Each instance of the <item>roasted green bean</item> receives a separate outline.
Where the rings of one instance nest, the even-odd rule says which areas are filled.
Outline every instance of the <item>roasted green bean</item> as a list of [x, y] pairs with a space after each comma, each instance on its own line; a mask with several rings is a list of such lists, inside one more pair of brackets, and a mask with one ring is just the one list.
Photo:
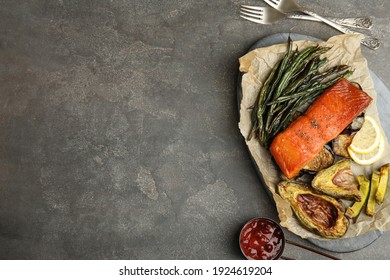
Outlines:
[[335, 83], [342, 77], [346, 77], [352, 73], [349, 66], [345, 65], [338, 65], [323, 71], [319, 71], [329, 61], [325, 58], [320, 57], [331, 48], [318, 46], [309, 46], [300, 51], [297, 49], [293, 50], [293, 41], [288, 37], [287, 50], [282, 59], [275, 65], [266, 79], [259, 93], [252, 113], [253, 127], [250, 136], [256, 135], [263, 146], [267, 148], [277, 134], [286, 128], [302, 107], [311, 103], [324, 91]]

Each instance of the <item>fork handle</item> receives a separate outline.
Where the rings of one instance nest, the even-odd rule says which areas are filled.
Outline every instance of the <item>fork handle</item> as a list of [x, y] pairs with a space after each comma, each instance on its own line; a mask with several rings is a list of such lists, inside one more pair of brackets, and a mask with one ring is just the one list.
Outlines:
[[[346, 34], [363, 34], [350, 29], [346, 27], [340, 25], [332, 21], [313, 12], [302, 9], [302, 12], [312, 16], [331, 26], [336, 29]], [[380, 44], [380, 40], [371, 36], [366, 36], [365, 34], [365, 36], [361, 41], [361, 43], [371, 49], [375, 50], [379, 48]]]
[[[367, 29], [371, 29], [373, 22], [372, 24], [372, 19], [369, 17], [362, 17], [348, 18], [344, 18], [326, 17], [330, 20], [344, 26], [350, 26], [348, 27]], [[292, 12], [287, 14], [286, 14], [288, 18], [297, 19], [309, 20], [314, 21], [322, 21], [312, 16], [303, 14], [298, 12]]]

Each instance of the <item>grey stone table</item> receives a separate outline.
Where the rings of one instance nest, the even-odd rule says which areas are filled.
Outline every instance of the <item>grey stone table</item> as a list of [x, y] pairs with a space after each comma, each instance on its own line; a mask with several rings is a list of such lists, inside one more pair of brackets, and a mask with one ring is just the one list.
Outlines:
[[[340, 33], [324, 24], [288, 20], [269, 26], [256, 25], [238, 18], [239, 4], [265, 4], [258, 0], [199, 0], [195, 1], [161, 0], [140, 1], [124, 0], [98, 1], [54, 0], [20, 1], [0, 0], [0, 259], [243, 259], [238, 246], [238, 233], [244, 222], [255, 216], [265, 216], [277, 219], [276, 209], [261, 184], [237, 126], [236, 82], [238, 71], [238, 59], [258, 39], [274, 33], [293, 32], [324, 39]], [[390, 2], [386, 0], [372, 0], [368, 6], [365, 0], [348, 1], [300, 0], [304, 4], [323, 15], [346, 16], [372, 15], [375, 27], [370, 32], [384, 42], [378, 51], [363, 49], [370, 68], [386, 85], [390, 87], [390, 20], [389, 16]], [[390, 259], [390, 233], [384, 233], [378, 240], [363, 249], [354, 252], [334, 254], [343, 259]], [[303, 259], [323, 258], [288, 245], [285, 256]], [[312, 246], [308, 242], [286, 231], [288, 239]]]

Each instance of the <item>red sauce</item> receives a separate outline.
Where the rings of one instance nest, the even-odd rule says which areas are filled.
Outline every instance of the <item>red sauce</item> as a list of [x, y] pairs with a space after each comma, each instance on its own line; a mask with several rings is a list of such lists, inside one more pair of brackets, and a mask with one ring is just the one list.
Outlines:
[[241, 231], [240, 236], [240, 247], [242, 252], [247, 259], [254, 260], [265, 260], [278, 259], [281, 255], [284, 249], [285, 241], [284, 234], [280, 226], [275, 222], [269, 219], [265, 218], [255, 218], [246, 223]]

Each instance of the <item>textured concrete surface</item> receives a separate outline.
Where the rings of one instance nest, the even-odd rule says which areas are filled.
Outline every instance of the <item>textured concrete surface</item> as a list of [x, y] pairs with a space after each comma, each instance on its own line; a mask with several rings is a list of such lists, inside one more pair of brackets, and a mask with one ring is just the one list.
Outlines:
[[[239, 4], [266, 4], [253, 0], [199, 0], [195, 1], [161, 0], [138, 1], [128, 0], [95, 1], [57, 0], [12, 1], [0, 0], [0, 259], [243, 259], [238, 247], [238, 232], [245, 221], [256, 216], [277, 217], [274, 205], [262, 187], [237, 127], [236, 79], [238, 72], [238, 59], [255, 41], [269, 34], [289, 31], [318, 37], [322, 40], [339, 33], [335, 30], [320, 23], [286, 20], [271, 26], [256, 25], [238, 18]], [[346, 16], [372, 15], [375, 25], [371, 33], [384, 41], [379, 51], [363, 50], [371, 69], [390, 87], [390, 20], [389, 16], [390, 2], [386, 0], [350, 1], [300, 0], [304, 4], [323, 15]], [[390, 259], [390, 235], [386, 233], [374, 243], [359, 251], [336, 255], [345, 259]], [[297, 258], [315, 259], [320, 257], [288, 245], [286, 255]], [[289, 239], [311, 245], [291, 234], [286, 233]]]

